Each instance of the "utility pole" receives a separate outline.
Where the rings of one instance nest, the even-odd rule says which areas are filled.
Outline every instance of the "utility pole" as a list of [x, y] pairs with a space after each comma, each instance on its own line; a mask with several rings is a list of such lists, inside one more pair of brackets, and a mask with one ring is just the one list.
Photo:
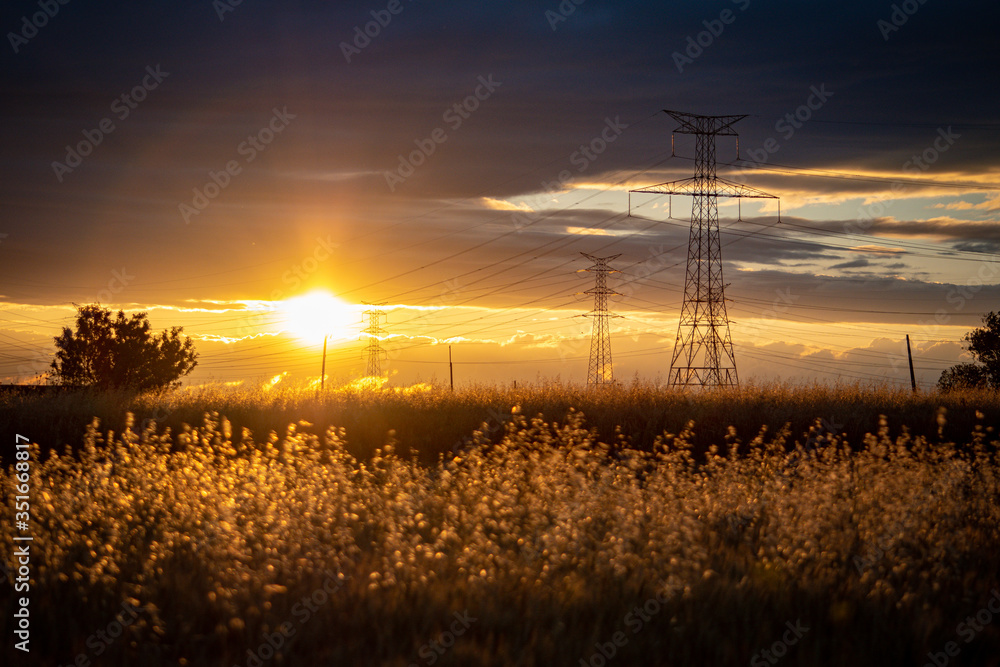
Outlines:
[[321, 379], [320, 390], [322, 391], [325, 387], [325, 369], [327, 350], [327, 345], [328, 335], [324, 335], [323, 348], [322, 368], [321, 373]]
[[381, 347], [381, 340], [385, 332], [382, 325], [386, 318], [386, 314], [378, 307], [386, 304], [371, 304], [365, 304], [373, 307], [363, 312], [363, 317], [367, 319], [368, 325], [362, 332], [368, 339], [366, 350], [366, 371], [365, 376], [370, 378], [381, 377], [382, 373], [381, 363], [385, 353]]
[[913, 393], [917, 393], [917, 388], [914, 371], [910, 342], [909, 336], [907, 333], [906, 338], [907, 348], [911, 385]]
[[580, 271], [595, 272], [595, 287], [583, 293], [594, 295], [594, 307], [592, 311], [581, 316], [593, 318], [590, 359], [588, 373], [588, 386], [605, 385], [614, 385], [612, 358], [611, 353], [609, 320], [613, 317], [621, 317], [608, 311], [608, 296], [620, 294], [607, 288], [607, 274], [621, 272], [608, 267], [608, 262], [615, 259], [621, 255], [600, 258], [584, 253], [580, 253], [595, 263], [592, 267]]
[[452, 348], [449, 344], [449, 369], [450, 385], [450, 389], [453, 393], [454, 389], [453, 367], [452, 360]]
[[703, 387], [738, 386], [738, 377], [725, 300], [717, 201], [718, 197], [778, 199], [774, 195], [718, 177], [716, 171], [716, 136], [739, 136], [731, 126], [747, 115], [706, 116], [668, 110], [663, 110], [680, 124], [673, 132], [696, 135], [695, 177], [633, 190], [629, 193], [677, 194], [693, 197], [683, 301], [668, 380], [670, 386], [699, 386]]

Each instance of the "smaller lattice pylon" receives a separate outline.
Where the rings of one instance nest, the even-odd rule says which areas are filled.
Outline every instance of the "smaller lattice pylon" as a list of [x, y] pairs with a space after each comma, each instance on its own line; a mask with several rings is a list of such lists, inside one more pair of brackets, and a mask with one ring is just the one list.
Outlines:
[[579, 316], [593, 318], [590, 359], [588, 373], [588, 386], [610, 385], [614, 384], [613, 369], [610, 340], [610, 318], [621, 316], [608, 311], [608, 297], [622, 294], [607, 287], [607, 277], [609, 273], [621, 273], [608, 267], [608, 263], [621, 255], [619, 254], [602, 258], [580, 252], [583, 256], [594, 262], [594, 265], [586, 269], [581, 269], [580, 272], [595, 272], [595, 287], [582, 293], [594, 296], [594, 310]]
[[386, 354], [380, 345], [385, 336], [383, 324], [386, 320], [386, 313], [379, 308], [385, 304], [373, 304], [365, 302], [370, 307], [363, 312], [363, 321], [367, 321], [367, 327], [362, 331], [362, 335], [367, 338], [367, 344], [365, 348], [366, 368], [365, 377], [373, 378], [382, 376], [382, 361], [386, 358]]

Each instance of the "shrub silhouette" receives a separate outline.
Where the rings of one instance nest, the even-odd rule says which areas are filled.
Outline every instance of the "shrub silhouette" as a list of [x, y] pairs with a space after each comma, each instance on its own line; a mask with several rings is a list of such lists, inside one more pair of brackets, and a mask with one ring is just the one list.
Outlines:
[[984, 326], [974, 329], [965, 336], [966, 348], [975, 359], [975, 363], [962, 363], [945, 370], [939, 378], [938, 387], [944, 391], [965, 388], [983, 388], [1000, 389], [1000, 314], [991, 311], [982, 317]]
[[127, 316], [120, 310], [115, 318], [110, 310], [95, 304], [77, 307], [76, 332], [65, 326], [61, 335], [55, 338], [56, 354], [51, 365], [54, 379], [64, 385], [105, 389], [131, 389], [138, 390], [159, 389], [179, 386], [179, 378], [190, 373], [196, 365], [197, 355], [189, 338], [181, 336], [182, 327], [175, 327], [158, 335], [151, 335], [151, 326], [144, 312]]

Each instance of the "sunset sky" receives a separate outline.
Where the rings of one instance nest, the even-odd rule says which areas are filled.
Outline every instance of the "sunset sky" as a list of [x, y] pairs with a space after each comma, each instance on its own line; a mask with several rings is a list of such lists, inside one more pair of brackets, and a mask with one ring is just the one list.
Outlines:
[[765, 2], [759, 0], [653, 3], [590, 0], [500, 3], [200, 1], [100, 3], [8, 2], [0, 12], [3, 31], [0, 184], [0, 381], [31, 382], [49, 365], [53, 337], [73, 321], [75, 302], [148, 312], [154, 329], [183, 326], [201, 355], [190, 384], [319, 377], [321, 338], [309, 322], [319, 301], [289, 301], [320, 289], [330, 294], [330, 381], [348, 382], [364, 374], [362, 302], [385, 303], [385, 368], [393, 385], [447, 380], [451, 344], [457, 381], [585, 381], [590, 343], [588, 261], [579, 254], [620, 255], [609, 285], [625, 294], [613, 302], [612, 346], [617, 379], [664, 380], [669, 368], [682, 293], [691, 199], [633, 195], [630, 218], [627, 190], [693, 175], [694, 138], [678, 133], [672, 158], [670, 109], [710, 115], [747, 114], [734, 138], [718, 140], [719, 174], [781, 196], [781, 224], [771, 200], [719, 206], [729, 311], [740, 379], [907, 380], [904, 335], [911, 335], [918, 379], [926, 388], [963, 355], [961, 338], [989, 310], [1000, 310], [1000, 134], [996, 5], [970, 2]]

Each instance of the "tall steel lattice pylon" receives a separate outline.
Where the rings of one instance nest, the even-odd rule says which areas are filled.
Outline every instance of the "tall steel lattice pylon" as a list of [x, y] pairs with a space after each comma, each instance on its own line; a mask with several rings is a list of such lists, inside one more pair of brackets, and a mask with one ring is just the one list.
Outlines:
[[[696, 135], [695, 177], [637, 189], [629, 192], [644, 193], [691, 195], [693, 199], [684, 295], [668, 380], [671, 386], [700, 386], [705, 387], [738, 386], [738, 377], [725, 300], [717, 201], [718, 197], [778, 199], [774, 195], [718, 177], [716, 171], [716, 136], [737, 136], [737, 159], [739, 154], [738, 135], [731, 126], [747, 115], [706, 116], [668, 110], [663, 110], [681, 124], [672, 132]], [[780, 223], [780, 201], [778, 219]]]
[[583, 293], [594, 295], [594, 307], [592, 311], [581, 316], [593, 318], [590, 359], [588, 374], [588, 386], [605, 385], [614, 384], [613, 370], [610, 341], [610, 331], [609, 320], [613, 317], [621, 317], [608, 311], [608, 297], [620, 294], [607, 287], [607, 274], [621, 272], [608, 267], [608, 262], [615, 259], [621, 255], [599, 258], [585, 253], [580, 253], [595, 264], [591, 267], [580, 271], [595, 272], [595, 287]]
[[386, 355], [381, 346], [381, 341], [385, 333], [382, 325], [386, 318], [386, 314], [377, 307], [385, 304], [365, 304], [373, 307], [364, 311], [363, 316], [369, 325], [361, 332], [366, 335], [368, 340], [365, 350], [367, 360], [365, 377], [382, 377], [382, 360]]

